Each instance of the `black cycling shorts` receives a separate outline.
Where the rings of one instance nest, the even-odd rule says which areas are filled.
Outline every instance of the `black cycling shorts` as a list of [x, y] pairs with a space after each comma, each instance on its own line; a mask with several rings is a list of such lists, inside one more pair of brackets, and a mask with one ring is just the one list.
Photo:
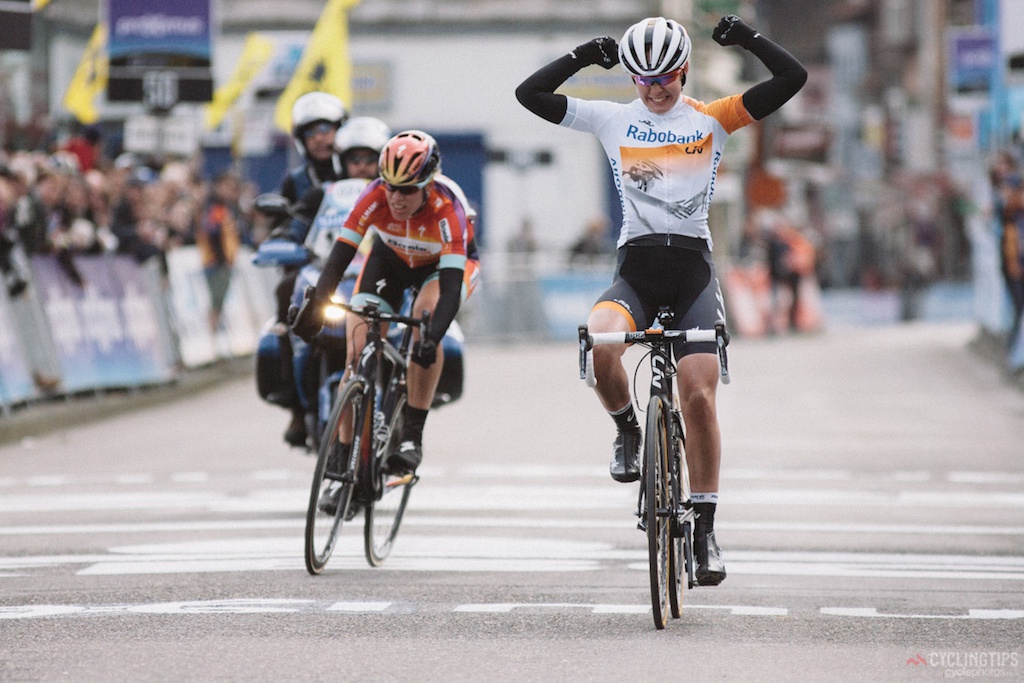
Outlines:
[[422, 288], [423, 284], [438, 270], [436, 263], [412, 268], [380, 239], [375, 239], [358, 278], [352, 303], [362, 305], [369, 299], [382, 301], [391, 307], [389, 312], [401, 312], [406, 290], [411, 287]]
[[[669, 246], [639, 246], [628, 244], [618, 249], [616, 275], [611, 286], [599, 298], [593, 309], [607, 308], [618, 312], [631, 321], [633, 331], [647, 329], [654, 321], [660, 307], [667, 306], [675, 316], [670, 327], [676, 329], [713, 329], [717, 321], [725, 321], [724, 304], [711, 253], [683, 247]], [[717, 353], [715, 342], [685, 343], [679, 342], [674, 349], [676, 357], [697, 353]]]

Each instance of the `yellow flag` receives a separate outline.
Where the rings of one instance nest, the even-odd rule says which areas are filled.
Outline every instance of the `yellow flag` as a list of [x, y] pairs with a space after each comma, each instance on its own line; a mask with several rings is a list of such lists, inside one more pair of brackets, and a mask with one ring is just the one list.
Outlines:
[[49, 4], [51, 0], [32, 0], [31, 5], [31, 10], [36, 11], [41, 10]]
[[95, 123], [100, 119], [95, 102], [97, 96], [106, 89], [108, 76], [108, 59], [106, 51], [107, 29], [103, 23], [98, 23], [95, 28], [81, 60], [70, 82], [63, 101], [64, 107], [72, 113], [78, 121], [86, 125]]
[[274, 48], [273, 42], [260, 34], [253, 32], [248, 35], [241, 55], [230, 80], [216, 90], [211, 103], [206, 106], [205, 121], [207, 129], [215, 128], [223, 119], [234, 102], [240, 97], [244, 90], [273, 54]]
[[294, 74], [277, 102], [274, 119], [277, 126], [284, 131], [291, 131], [291, 109], [296, 99], [307, 92], [322, 91], [338, 96], [349, 109], [352, 103], [351, 75], [352, 69], [348, 49], [348, 27], [346, 10], [358, 4], [360, 0], [329, 0], [316, 24]]

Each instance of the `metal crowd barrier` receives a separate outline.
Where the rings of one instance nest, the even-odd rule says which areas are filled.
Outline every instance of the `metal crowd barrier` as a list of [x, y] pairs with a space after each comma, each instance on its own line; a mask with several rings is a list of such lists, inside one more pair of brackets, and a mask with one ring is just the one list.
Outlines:
[[26, 260], [30, 286], [18, 296], [13, 298], [0, 286], [0, 412], [7, 416], [13, 407], [51, 397], [162, 384], [175, 380], [184, 370], [253, 354], [261, 327], [274, 313], [274, 285], [280, 274], [252, 266], [249, 253], [242, 251], [236, 260], [219, 327], [215, 332], [210, 326], [210, 295], [196, 248], [180, 247], [168, 252], [166, 277], [156, 258], [139, 265], [128, 255], [73, 256], [72, 263], [82, 280], [79, 285], [54, 256], [34, 256]]

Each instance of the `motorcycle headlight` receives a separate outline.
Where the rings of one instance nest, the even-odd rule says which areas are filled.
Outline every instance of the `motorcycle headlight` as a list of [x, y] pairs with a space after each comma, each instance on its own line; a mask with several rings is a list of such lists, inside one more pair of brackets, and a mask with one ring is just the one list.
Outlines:
[[345, 303], [344, 297], [336, 294], [331, 297], [330, 302], [324, 307], [324, 319], [326, 324], [339, 324], [344, 318], [347, 311], [337, 304]]

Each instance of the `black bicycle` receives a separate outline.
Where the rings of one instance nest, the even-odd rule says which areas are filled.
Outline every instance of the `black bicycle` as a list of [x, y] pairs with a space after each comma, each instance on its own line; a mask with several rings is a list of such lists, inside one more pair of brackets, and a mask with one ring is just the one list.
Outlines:
[[[344, 522], [353, 520], [361, 510], [365, 511], [364, 536], [365, 555], [371, 566], [379, 566], [387, 557], [395, 541], [412, 488], [420, 478], [413, 473], [389, 471], [386, 465], [389, 456], [397, 450], [403, 426], [403, 409], [407, 401], [407, 361], [414, 328], [423, 330], [428, 318], [426, 313], [419, 319], [384, 311], [372, 302], [360, 308], [338, 303], [329, 304], [363, 317], [366, 322], [366, 343], [351, 376], [340, 389], [321, 439], [307, 511], [305, 533], [305, 560], [308, 573], [321, 574], [333, 551]], [[404, 324], [405, 328], [397, 348], [388, 340], [381, 328], [388, 323]], [[350, 437], [350, 446], [342, 445], [342, 439]]]
[[721, 381], [729, 382], [726, 348], [730, 339], [722, 321], [712, 330], [674, 330], [669, 328], [673, 317], [667, 308], [658, 312], [656, 328], [633, 332], [589, 333], [587, 326], [579, 326], [579, 355], [581, 377], [592, 388], [596, 383], [593, 371], [592, 348], [601, 344], [639, 344], [651, 350], [638, 362], [637, 371], [645, 358], [650, 360], [651, 381], [644, 434], [644, 453], [637, 509], [638, 528], [647, 533], [650, 581], [654, 623], [659, 630], [665, 628], [670, 610], [673, 618], [681, 617], [684, 572], [687, 590], [696, 586], [692, 536], [695, 514], [691, 500], [685, 457], [685, 437], [681, 415], [674, 392], [674, 379], [677, 373], [671, 347], [678, 342], [715, 342], [717, 346]]

